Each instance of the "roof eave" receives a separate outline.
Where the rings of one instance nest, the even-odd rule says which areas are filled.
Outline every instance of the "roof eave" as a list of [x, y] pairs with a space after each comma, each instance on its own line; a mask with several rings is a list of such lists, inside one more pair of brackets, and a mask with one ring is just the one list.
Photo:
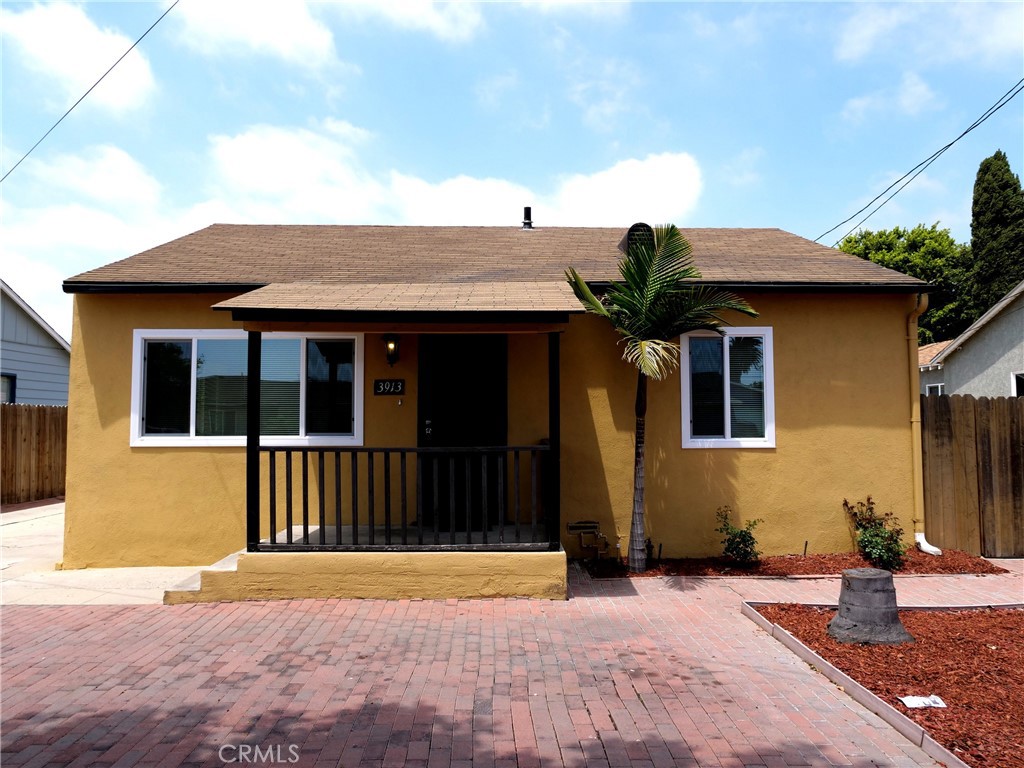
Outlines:
[[[740, 281], [700, 280], [691, 284], [738, 291], [751, 290], [774, 292], [840, 293], [845, 292], [872, 293], [928, 293], [935, 289], [930, 284], [922, 283], [830, 282], [785, 281]], [[611, 287], [612, 281], [588, 281], [588, 285], [596, 289]]]
[[65, 280], [62, 285], [63, 291], [70, 294], [155, 294], [178, 293], [221, 293], [232, 292], [241, 293], [264, 287], [267, 283], [242, 283], [148, 282], [90, 281]]
[[496, 324], [500, 325], [517, 324], [543, 324], [548, 325], [568, 323], [570, 314], [583, 314], [582, 308], [578, 311], [530, 310], [384, 310], [378, 311], [358, 310], [272, 308], [252, 308], [222, 307], [214, 305], [213, 309], [217, 311], [230, 311], [233, 320], [237, 322], [272, 322], [295, 323], [323, 322], [381, 324]]

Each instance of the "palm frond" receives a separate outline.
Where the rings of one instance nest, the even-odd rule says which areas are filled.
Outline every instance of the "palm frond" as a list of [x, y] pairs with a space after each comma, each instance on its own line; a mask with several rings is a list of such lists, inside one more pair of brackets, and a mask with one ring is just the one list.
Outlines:
[[658, 380], [662, 380], [679, 366], [679, 345], [673, 342], [659, 339], [641, 339], [629, 336], [625, 341], [625, 348], [623, 354], [623, 359], [637, 367], [646, 377]]
[[576, 297], [581, 303], [587, 311], [606, 317], [610, 317], [608, 310], [604, 305], [593, 293], [583, 279], [574, 268], [568, 268], [565, 273], [566, 278]]
[[721, 327], [728, 324], [722, 313], [734, 312], [757, 317], [756, 313], [745, 300], [725, 290], [700, 284], [700, 272], [693, 263], [692, 247], [673, 224], [654, 228], [654, 239], [638, 238], [629, 243], [626, 255], [618, 264], [622, 282], [613, 282], [599, 300], [573, 268], [566, 271], [566, 278], [578, 299], [588, 311], [606, 317], [622, 336], [625, 344], [623, 358], [633, 364], [647, 377], [661, 379], [678, 366], [678, 337], [690, 331], [703, 330], [723, 332]]

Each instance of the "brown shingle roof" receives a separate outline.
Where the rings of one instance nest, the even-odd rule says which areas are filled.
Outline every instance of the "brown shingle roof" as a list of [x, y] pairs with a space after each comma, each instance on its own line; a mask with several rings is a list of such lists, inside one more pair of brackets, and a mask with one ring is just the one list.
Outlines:
[[919, 366], [926, 366], [952, 342], [948, 340], [946, 341], [935, 342], [918, 347], [918, 362]]
[[[573, 265], [590, 283], [618, 279], [617, 265], [621, 255], [617, 247], [626, 231], [621, 228], [544, 228], [381, 226], [287, 225], [214, 225], [117, 262], [71, 277], [63, 285], [68, 292], [125, 290], [181, 286], [185, 289], [221, 286], [259, 286], [277, 283], [445, 283], [556, 282], [564, 279], [564, 269]], [[927, 287], [921, 281], [777, 229], [682, 229], [693, 246], [694, 260], [706, 282], [752, 285], [865, 286], [917, 291]]]
[[337, 284], [311, 283], [275, 283], [214, 305], [215, 309], [256, 309], [367, 312], [414, 312], [435, 310], [481, 312], [584, 312], [583, 307], [575, 297], [568, 283], [564, 281], [559, 282], [415, 283], [359, 283]]

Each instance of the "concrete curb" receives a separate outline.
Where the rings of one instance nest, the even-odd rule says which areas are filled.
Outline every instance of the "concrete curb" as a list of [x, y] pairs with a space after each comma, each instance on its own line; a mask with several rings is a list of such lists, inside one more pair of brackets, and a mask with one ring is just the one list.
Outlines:
[[[839, 687], [859, 704], [878, 716], [931, 757], [945, 763], [950, 768], [971, 768], [959, 758], [929, 736], [922, 727], [828, 662], [779, 625], [769, 622], [756, 610], [757, 606], [778, 604], [765, 601], [743, 601], [740, 612], [794, 653], [802, 660]], [[955, 606], [960, 609], [984, 609], [1023, 608], [1024, 604]], [[919, 607], [901, 606], [899, 610], [950, 610], [950, 607]], [[813, 607], [836, 609], [837, 604], [804, 604]]]

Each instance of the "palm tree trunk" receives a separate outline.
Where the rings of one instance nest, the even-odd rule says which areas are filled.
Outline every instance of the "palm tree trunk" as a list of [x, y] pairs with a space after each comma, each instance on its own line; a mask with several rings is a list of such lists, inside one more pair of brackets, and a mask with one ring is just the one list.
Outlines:
[[647, 406], [647, 378], [643, 373], [638, 372], [635, 412], [636, 417], [633, 510], [631, 525], [628, 561], [630, 572], [642, 572], [646, 570], [646, 545], [644, 499], [645, 483], [645, 426]]

